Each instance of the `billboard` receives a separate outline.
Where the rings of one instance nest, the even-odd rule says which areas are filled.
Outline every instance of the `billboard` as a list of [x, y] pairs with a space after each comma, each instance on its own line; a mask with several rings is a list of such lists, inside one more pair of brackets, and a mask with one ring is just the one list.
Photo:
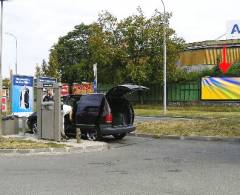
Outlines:
[[29, 114], [33, 112], [33, 84], [34, 78], [31, 76], [25, 76], [17, 75], [13, 75], [12, 80], [12, 113], [19, 116], [28, 116]]
[[2, 99], [2, 112], [7, 112], [7, 97], [3, 96]]
[[240, 77], [203, 77], [201, 81], [201, 100], [240, 100]]
[[228, 21], [227, 23], [227, 27], [226, 38], [229, 39], [240, 39], [240, 20], [235, 20], [231, 21]]
[[67, 84], [62, 84], [61, 92], [61, 96], [68, 96], [69, 94], [69, 85]]
[[92, 83], [88, 83], [76, 84], [74, 83], [72, 86], [72, 94], [75, 95], [80, 95], [94, 93], [93, 83], [92, 85]]
[[2, 89], [2, 112], [7, 112], [7, 106], [9, 94], [9, 90], [6, 88], [4, 89]]

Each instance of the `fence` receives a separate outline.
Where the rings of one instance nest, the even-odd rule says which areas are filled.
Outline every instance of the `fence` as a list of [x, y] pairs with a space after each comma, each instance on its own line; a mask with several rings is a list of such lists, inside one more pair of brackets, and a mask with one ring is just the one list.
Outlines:
[[[188, 82], [168, 83], [167, 86], [167, 99], [168, 103], [175, 102], [190, 102], [190, 103], [194, 102], [198, 102], [200, 99], [200, 82], [198, 81], [190, 81]], [[160, 104], [162, 103], [163, 93], [163, 86], [162, 86], [158, 84], [154, 84], [146, 86], [150, 89], [148, 92], [140, 92], [127, 95], [127, 97], [132, 103], [137, 104]], [[101, 92], [106, 92], [113, 86], [111, 85], [106, 85], [100, 84], [98, 87], [98, 91]]]

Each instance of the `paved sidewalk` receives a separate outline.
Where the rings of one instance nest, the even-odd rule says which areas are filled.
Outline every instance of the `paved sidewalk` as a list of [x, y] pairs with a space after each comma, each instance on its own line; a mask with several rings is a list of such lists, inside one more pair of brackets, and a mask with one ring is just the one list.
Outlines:
[[107, 143], [103, 142], [93, 141], [83, 140], [81, 139], [80, 143], [76, 143], [76, 139], [70, 139], [65, 141], [57, 142], [45, 140], [41, 140], [37, 139], [34, 135], [25, 133], [27, 134], [21, 135], [22, 134], [15, 135], [3, 136], [1, 137], [8, 138], [13, 138], [25, 140], [29, 140], [38, 142], [49, 143], [55, 143], [67, 145], [63, 148], [50, 148], [30, 149], [0, 149], [0, 154], [15, 154], [19, 153], [20, 154], [47, 153], [61, 153], [80, 152], [85, 152], [100, 151], [104, 150], [109, 149], [109, 145]]

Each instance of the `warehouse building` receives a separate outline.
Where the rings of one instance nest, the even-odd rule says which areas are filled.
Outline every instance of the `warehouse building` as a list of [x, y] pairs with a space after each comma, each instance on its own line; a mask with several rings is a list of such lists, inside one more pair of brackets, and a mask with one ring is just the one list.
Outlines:
[[226, 46], [227, 50], [227, 54], [226, 61], [232, 64], [239, 63], [240, 63], [240, 39], [234, 39], [230, 40], [226, 40], [208, 41], [189, 43], [183, 52], [181, 52], [180, 57], [178, 64], [180, 67], [188, 72], [192, 72], [199, 71], [209, 68], [208, 69], [212, 68], [218, 64], [222, 61], [222, 51], [224, 46]]

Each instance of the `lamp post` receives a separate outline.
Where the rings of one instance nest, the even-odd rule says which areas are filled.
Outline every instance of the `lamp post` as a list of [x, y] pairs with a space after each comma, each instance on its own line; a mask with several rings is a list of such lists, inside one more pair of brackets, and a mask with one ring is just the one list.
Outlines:
[[2, 134], [2, 119], [1, 121], [2, 117], [2, 44], [3, 40], [2, 38], [3, 26], [2, 28], [3, 24], [3, 2], [8, 0], [0, 0], [1, 2], [1, 12], [0, 27], [0, 134]]
[[17, 49], [18, 44], [17, 37], [13, 34], [8, 32], [4, 33], [14, 38], [15, 40], [16, 53], [15, 54], [16, 59], [15, 64], [15, 72], [17, 75], [17, 64], [18, 60]]
[[164, 0], [161, 0], [161, 1], [163, 5], [164, 10], [164, 14], [163, 31], [163, 62], [164, 60], [163, 69], [163, 111], [164, 115], [166, 114], [167, 110], [167, 88], [166, 71], [166, 16], [165, 5], [163, 1]]

